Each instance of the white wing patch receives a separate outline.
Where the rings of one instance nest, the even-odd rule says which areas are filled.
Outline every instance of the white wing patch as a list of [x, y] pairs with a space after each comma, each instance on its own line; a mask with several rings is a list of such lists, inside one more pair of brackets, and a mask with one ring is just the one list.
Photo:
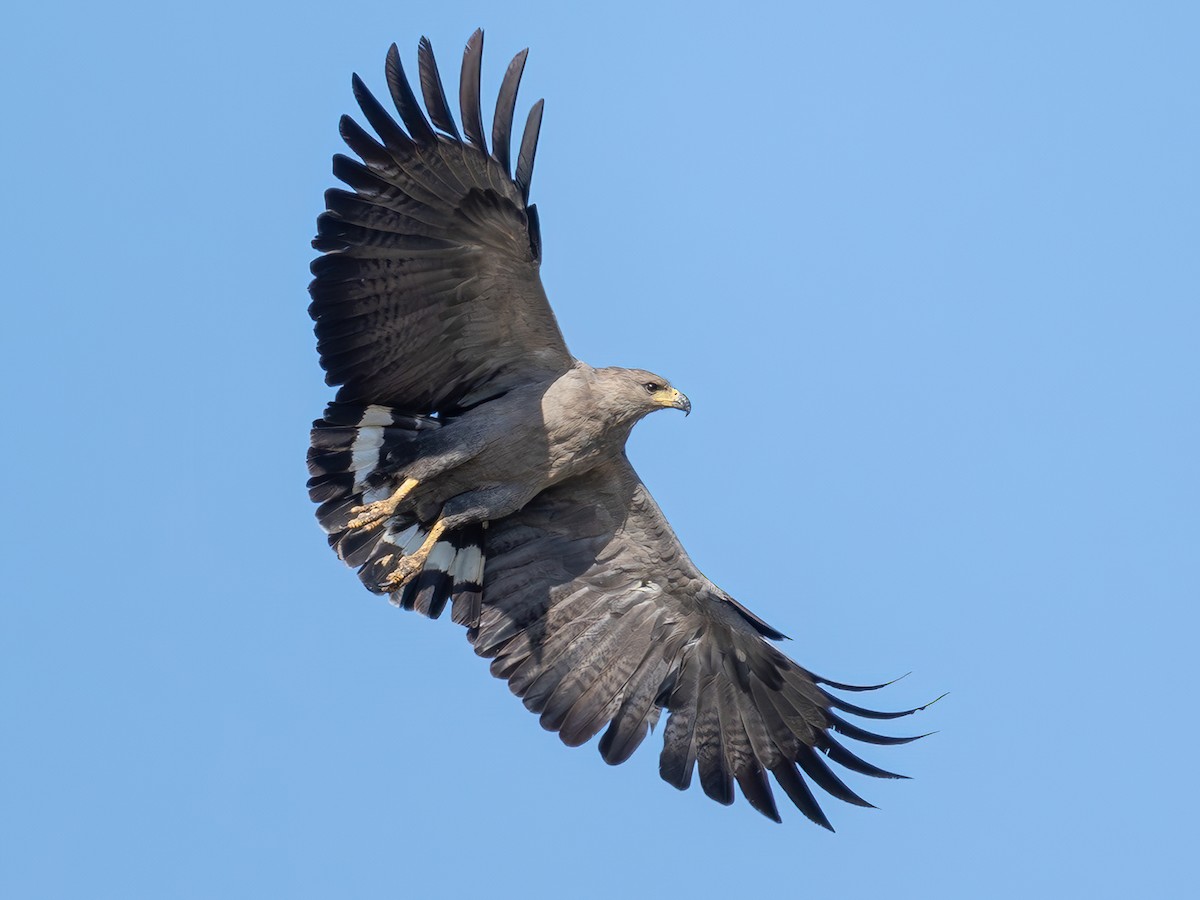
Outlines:
[[445, 541], [439, 541], [434, 547], [426, 561], [425, 568], [444, 572], [448, 572], [454, 560], [456, 551], [452, 545]]
[[482, 586], [483, 581], [484, 559], [481, 549], [477, 546], [472, 545], [458, 551], [448, 571], [456, 584], [465, 583]]
[[[359, 491], [366, 480], [379, 464], [379, 456], [384, 440], [384, 428], [394, 424], [393, 412], [388, 408], [376, 405], [366, 406], [359, 422], [357, 434], [351, 448], [351, 470], [354, 477], [354, 488]], [[367, 500], [371, 502], [380, 497]]]

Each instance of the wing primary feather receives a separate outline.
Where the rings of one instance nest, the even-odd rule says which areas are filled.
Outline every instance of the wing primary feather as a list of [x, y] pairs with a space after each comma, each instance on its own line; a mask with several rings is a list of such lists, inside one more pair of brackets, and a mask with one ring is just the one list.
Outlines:
[[385, 147], [392, 148], [402, 151], [410, 149], [414, 143], [387, 112], [356, 73], [352, 78], [352, 89], [356, 100], [368, 121], [382, 140]]
[[523, 135], [518, 156], [515, 180], [525, 202], [528, 202], [530, 185], [543, 113], [544, 100], [539, 99], [530, 110]]
[[477, 29], [470, 37], [465, 47], [460, 80], [460, 107], [465, 135], [468, 141], [480, 149], [485, 154], [489, 153], [484, 136], [481, 111], [481, 66], [483, 43], [483, 29]]
[[333, 156], [332, 169], [334, 176], [357, 191], [361, 196], [370, 198], [383, 196], [390, 187], [374, 173], [361, 163], [343, 154], [338, 153]]
[[770, 735], [766, 723], [756, 708], [753, 697], [752, 676], [744, 662], [735, 653], [724, 657], [724, 667], [728, 677], [737, 679], [741, 691], [731, 696], [728, 710], [729, 724], [735, 731], [739, 726], [751, 751], [748, 759], [742, 759], [734, 768], [734, 774], [743, 794], [752, 807], [778, 823], [781, 819], [763, 765], [770, 765], [779, 761], [781, 757]]
[[422, 111], [410, 84], [404, 72], [397, 45], [393, 42], [387, 54], [385, 69], [387, 83], [395, 106], [411, 137], [418, 143], [427, 145], [436, 142], [436, 135]]
[[849, 703], [822, 689], [821, 692], [833, 707], [849, 713], [866, 718], [885, 720], [899, 718], [910, 715], [925, 709], [942, 699], [946, 694], [941, 695], [928, 703], [911, 709], [891, 712], [884, 712], [867, 709]]
[[421, 37], [418, 47], [418, 60], [421, 89], [430, 118], [434, 126], [456, 140], [461, 141], [457, 127], [452, 117], [434, 55], [431, 43], [427, 37]]
[[887, 746], [906, 744], [920, 739], [927, 736], [933, 732], [927, 734], [897, 737], [882, 735], [864, 729], [845, 720], [828, 709], [824, 714], [829, 721], [832, 729], [847, 737], [861, 742]]
[[837, 682], [809, 672], [808, 675], [813, 681], [835, 689], [851, 692], [864, 692], [877, 690], [894, 684], [907, 677], [911, 672], [906, 673], [891, 680], [879, 684], [869, 685], [854, 685]]
[[761, 761], [769, 768], [773, 768], [780, 759], [790, 759], [794, 756], [799, 739], [789, 726], [786, 718], [779, 711], [774, 696], [774, 692], [756, 678], [751, 685], [752, 715], [760, 719], [769, 743], [767, 750], [761, 751], [756, 747], [756, 753]]
[[802, 747], [796, 761], [800, 768], [820, 787], [831, 795], [848, 803], [868, 808], [875, 808], [872, 804], [857, 795], [834, 773], [815, 751], [807, 747]]
[[884, 770], [862, 759], [829, 736], [828, 732], [822, 732], [818, 734], [817, 745], [830, 759], [851, 770], [871, 777], [891, 779], [908, 779], [908, 776]]
[[771, 769], [777, 781], [796, 807], [810, 820], [831, 832], [835, 830], [808, 786], [794, 764], [789, 761], [785, 761]]
[[747, 663], [758, 680], [772, 690], [778, 690], [783, 682], [783, 672], [782, 667], [786, 665], [786, 658], [777, 653], [747, 653]]
[[757, 763], [745, 769], [734, 773], [735, 777], [745, 797], [752, 807], [777, 823], [782, 823], [767, 777], [762, 769]]
[[339, 120], [339, 134], [348, 147], [369, 165], [381, 170], [395, 170], [395, 163], [385, 147], [381, 144], [351, 117], [343, 114]]
[[528, 52], [527, 48], [516, 55], [510, 63], [503, 78], [495, 109], [492, 132], [492, 150], [494, 158], [500, 163], [506, 174], [511, 175], [511, 132], [518, 90]]

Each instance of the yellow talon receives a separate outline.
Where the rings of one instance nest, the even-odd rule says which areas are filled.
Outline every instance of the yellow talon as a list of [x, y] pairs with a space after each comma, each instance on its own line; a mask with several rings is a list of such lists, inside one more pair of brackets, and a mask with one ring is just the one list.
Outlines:
[[364, 528], [369, 531], [377, 527], [394, 513], [399, 504], [417, 487], [418, 483], [417, 479], [407, 478], [393, 494], [384, 500], [378, 501], [365, 505], [353, 507], [349, 512], [359, 514], [347, 523], [347, 529]]
[[421, 571], [431, 552], [445, 530], [444, 520], [439, 519], [433, 526], [419, 548], [413, 553], [402, 558], [386, 579], [388, 591], [394, 591], [399, 589]]

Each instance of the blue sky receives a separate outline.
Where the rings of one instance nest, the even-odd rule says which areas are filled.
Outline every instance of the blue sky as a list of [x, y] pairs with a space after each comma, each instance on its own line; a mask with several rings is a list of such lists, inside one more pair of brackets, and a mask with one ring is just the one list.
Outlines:
[[[10, 466], [0, 657], [0, 893], [7, 897], [725, 896], [904, 897], [1183, 896], [1194, 873], [1194, 641], [1200, 597], [1200, 62], [1194, 4], [1037, 3], [657, 4], [614, 2], [585, 13], [554, 3], [159, 4], [28, 4], [6, 16], [0, 61], [6, 131], [3, 233]], [[784, 649], [811, 670], [864, 683], [914, 671], [879, 700], [896, 709], [952, 693], [904, 728], [940, 731], [923, 742], [863, 754], [913, 782], [851, 781], [880, 811], [826, 802], [836, 836], [786, 812], [783, 826], [659, 781], [656, 736], [619, 769], [544, 732], [448, 621], [429, 623], [367, 594], [326, 548], [303, 489], [306, 430], [332, 392], [322, 384], [305, 307], [312, 234], [355, 70], [378, 88], [391, 41], [410, 59], [426, 33], [449, 69], [473, 28], [485, 27], [484, 92], [493, 95], [509, 57], [531, 46], [521, 105], [547, 98], [534, 190], [545, 236], [544, 280], [573, 353], [595, 364], [641, 365], [666, 374], [693, 399], [692, 417], [652, 416], [634, 434], [629, 453], [699, 566], [793, 640]]]

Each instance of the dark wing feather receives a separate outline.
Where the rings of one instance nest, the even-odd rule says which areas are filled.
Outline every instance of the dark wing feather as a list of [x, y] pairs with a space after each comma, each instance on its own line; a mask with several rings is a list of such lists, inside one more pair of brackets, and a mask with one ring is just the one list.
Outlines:
[[486, 155], [488, 151], [484, 137], [481, 109], [481, 65], [483, 42], [483, 30], [476, 30], [469, 39], [465, 48], [460, 80], [460, 106], [463, 122], [463, 127], [467, 140]]
[[393, 101], [409, 133], [416, 142], [425, 145], [436, 144], [436, 135], [425, 116], [404, 72], [397, 45], [393, 43], [390, 47], [386, 58], [385, 69], [386, 78]]
[[528, 53], [527, 48], [516, 55], [507, 68], [498, 96], [493, 122], [492, 138], [494, 159], [503, 167], [506, 174], [511, 172], [510, 155], [511, 134], [518, 88]]
[[[830, 736], [831, 728], [855, 739], [892, 743], [910, 739], [882, 737], [847, 724], [832, 711], [849, 706], [826, 692], [816, 679], [767, 642], [779, 633], [730, 599], [694, 567], [631, 466], [623, 458], [541, 494], [517, 514], [491, 524], [488, 533], [482, 616], [471, 638], [478, 654], [492, 659], [492, 668], [568, 745], [580, 744], [607, 728], [599, 744], [604, 760], [615, 764], [629, 758], [663, 709], [669, 711], [660, 766], [662, 778], [680, 789], [688, 787], [696, 769], [704, 792], [722, 804], [733, 801], [735, 783], [753, 807], [772, 819], [779, 819], [768, 772], [802, 813], [824, 827], [831, 827], [803, 776], [831, 795], [850, 803], [869, 806], [834, 773], [822, 756], [855, 772], [882, 778], [900, 777], [859, 759]], [[848, 711], [871, 715], [856, 706]]]
[[421, 37], [418, 48], [418, 62], [422, 92], [430, 118], [435, 127], [456, 140], [460, 140], [459, 133], [450, 110], [430, 41], [427, 37]]
[[[500, 119], [492, 158], [484, 142], [479, 92], [482, 33], [475, 34], [465, 48], [461, 96], [465, 143], [458, 135], [428, 40], [418, 49], [421, 86], [430, 119], [422, 112], [393, 44], [386, 61], [387, 85], [404, 127], [389, 114], [356, 75], [352, 89], [373, 135], [347, 116], [340, 123], [341, 135], [362, 162], [338, 154], [333, 173], [352, 190], [329, 190], [313, 246], [324, 254], [313, 262], [310, 306], [327, 383], [340, 385], [339, 402], [381, 405], [417, 413], [452, 413], [504, 393], [516, 385], [548, 381], [565, 371], [572, 362], [539, 279], [540, 245], [536, 216], [526, 200], [533, 155], [528, 131], [519, 158], [520, 184], [508, 174], [508, 127]], [[511, 120], [520, 68], [509, 67], [497, 106]]]
[[543, 100], [538, 100], [530, 109], [522, 139], [518, 157], [515, 181], [523, 199], [527, 202], [529, 196], [532, 173], [540, 131], [543, 109]]

